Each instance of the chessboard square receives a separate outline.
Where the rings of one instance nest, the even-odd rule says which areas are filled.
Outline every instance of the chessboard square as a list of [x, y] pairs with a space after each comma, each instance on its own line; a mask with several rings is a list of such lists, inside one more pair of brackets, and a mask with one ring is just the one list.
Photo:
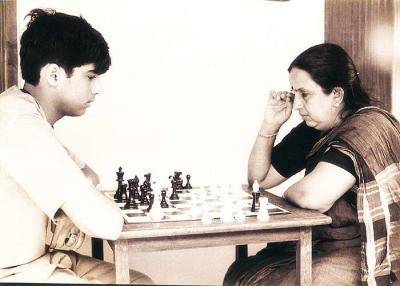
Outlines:
[[182, 200], [172, 200], [169, 202], [173, 205], [187, 204], [186, 203], [186, 202]]
[[137, 209], [124, 209], [123, 212], [124, 214], [133, 213], [143, 213], [143, 210]]
[[138, 213], [127, 213], [123, 214], [130, 218], [132, 217], [134, 218], [141, 217], [145, 217], [146, 215], [142, 212]]
[[188, 220], [192, 220], [193, 218], [188, 214], [182, 214], [176, 213], [178, 214], [169, 214], [165, 216], [165, 220], [171, 221]]
[[270, 214], [278, 214], [285, 213], [285, 211], [279, 208], [272, 208], [270, 209], [269, 207], [268, 212]]

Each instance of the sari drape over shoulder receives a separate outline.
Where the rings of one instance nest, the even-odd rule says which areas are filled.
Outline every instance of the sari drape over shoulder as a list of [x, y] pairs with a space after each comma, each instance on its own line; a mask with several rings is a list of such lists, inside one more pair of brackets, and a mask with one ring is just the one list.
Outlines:
[[357, 191], [357, 210], [361, 231], [361, 277], [362, 285], [388, 285], [392, 281], [400, 280], [400, 139], [400, 124], [391, 114], [377, 107], [364, 107], [345, 119], [340, 125], [332, 129], [315, 144], [308, 157], [312, 156], [322, 147], [334, 148], [346, 154], [353, 160], [359, 180], [359, 187]]

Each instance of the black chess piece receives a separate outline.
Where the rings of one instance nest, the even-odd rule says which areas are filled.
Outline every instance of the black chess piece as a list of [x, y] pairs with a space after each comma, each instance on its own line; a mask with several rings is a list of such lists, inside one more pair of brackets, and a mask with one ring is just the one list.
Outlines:
[[140, 188], [140, 204], [141, 206], [148, 205], [149, 203], [149, 201], [147, 197], [147, 190], [144, 185], [141, 185]]
[[147, 191], [147, 192], [151, 192], [154, 190], [151, 187], [151, 173], [146, 174], [144, 175], [145, 179], [144, 183], [143, 184]]
[[184, 188], [183, 185], [183, 181], [181, 177], [180, 179], [180, 177], [182, 173], [183, 172], [175, 172], [174, 176], [175, 174], [176, 189], [179, 190], [183, 189]]
[[259, 210], [260, 204], [259, 200], [260, 194], [260, 192], [252, 192], [252, 201], [251, 212], [257, 212]]
[[129, 179], [128, 182], [128, 191], [129, 195], [126, 203], [124, 207], [126, 209], [136, 209], [138, 208], [137, 204], [135, 200], [134, 193], [134, 179]]
[[133, 188], [134, 193], [133, 194], [134, 199], [138, 199], [140, 198], [139, 191], [139, 179], [135, 174], [135, 176], [132, 182]]
[[150, 211], [153, 205], [154, 201], [154, 194], [150, 193], [149, 194], [149, 205], [147, 209], [145, 210], [148, 212]]
[[171, 196], [170, 195], [170, 200], [179, 200], [179, 196], [177, 192], [177, 183], [175, 182], [173, 182], [172, 187], [172, 191], [173, 189]]
[[122, 186], [124, 179], [123, 180], [124, 172], [122, 171], [122, 167], [119, 167], [118, 170], [118, 172], [116, 172], [118, 185], [117, 188], [115, 195], [114, 193], [114, 198], [117, 202], [121, 202], [121, 196]]
[[120, 202], [126, 202], [128, 198], [127, 191], [127, 184], [123, 184], [122, 187], [122, 189], [120, 195]]
[[254, 192], [252, 192], [252, 199], [251, 212], [256, 212], [256, 193]]
[[190, 183], [190, 179], [191, 177], [188, 173], [186, 176], [187, 182], [185, 186], [184, 185], [184, 189], [192, 189], [192, 187]]
[[161, 208], [168, 208], [169, 206], [166, 200], [166, 190], [164, 189], [162, 190], [161, 191], [161, 195], [162, 199], [160, 203]]

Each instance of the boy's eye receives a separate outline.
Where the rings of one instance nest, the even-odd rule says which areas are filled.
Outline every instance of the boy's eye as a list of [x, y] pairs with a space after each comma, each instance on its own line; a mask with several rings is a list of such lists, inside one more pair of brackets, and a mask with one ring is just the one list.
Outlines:
[[91, 81], [92, 80], [96, 78], [96, 75], [88, 75], [88, 77]]

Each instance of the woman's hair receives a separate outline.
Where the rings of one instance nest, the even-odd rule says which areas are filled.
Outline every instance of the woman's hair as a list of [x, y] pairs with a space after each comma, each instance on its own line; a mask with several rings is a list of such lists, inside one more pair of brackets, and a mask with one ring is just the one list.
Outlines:
[[353, 112], [362, 107], [370, 105], [370, 99], [368, 93], [362, 88], [360, 78], [352, 59], [343, 48], [335, 44], [327, 43], [322, 44], [311, 47], [298, 55], [290, 65], [288, 69], [289, 73], [294, 68], [298, 68], [308, 72], [313, 80], [322, 87], [324, 93], [329, 94], [336, 87], [341, 87], [344, 91], [344, 96], [345, 110]]
[[27, 28], [21, 36], [20, 61], [22, 77], [26, 82], [35, 85], [39, 82], [41, 68], [49, 63], [54, 63], [62, 67], [70, 77], [74, 68], [87, 64], [94, 64], [95, 68], [95, 73], [100, 74], [105, 73], [111, 64], [108, 44], [100, 33], [96, 30], [84, 19], [80, 17], [60, 13], [50, 9], [34, 9], [26, 16], [30, 18]]

